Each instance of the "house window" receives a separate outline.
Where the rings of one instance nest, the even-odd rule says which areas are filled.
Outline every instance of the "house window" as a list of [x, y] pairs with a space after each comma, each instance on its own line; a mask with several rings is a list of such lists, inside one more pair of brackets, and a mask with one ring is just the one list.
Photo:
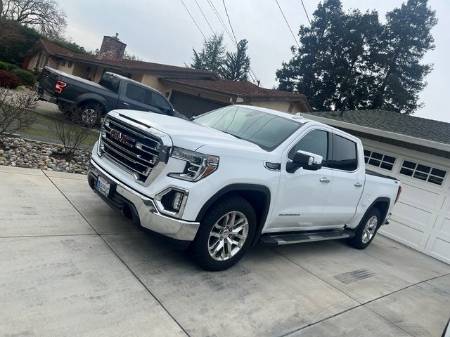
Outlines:
[[366, 150], [364, 152], [365, 159], [365, 163], [370, 165], [391, 171], [394, 165], [396, 158], [388, 155], [382, 154], [378, 152]]
[[442, 185], [443, 182], [446, 175], [446, 171], [420, 164], [410, 161], [405, 160], [402, 165], [400, 172], [402, 174], [413, 178], [431, 183], [438, 185]]

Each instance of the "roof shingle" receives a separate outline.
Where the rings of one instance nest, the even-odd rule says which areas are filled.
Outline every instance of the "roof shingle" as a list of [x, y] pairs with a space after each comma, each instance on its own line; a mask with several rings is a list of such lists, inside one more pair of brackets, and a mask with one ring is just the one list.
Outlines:
[[360, 110], [356, 111], [334, 112], [308, 112], [308, 114], [316, 116], [345, 122], [376, 129], [397, 133], [422, 139], [435, 141], [446, 144], [450, 144], [450, 123], [423, 118], [389, 111], [377, 110]]

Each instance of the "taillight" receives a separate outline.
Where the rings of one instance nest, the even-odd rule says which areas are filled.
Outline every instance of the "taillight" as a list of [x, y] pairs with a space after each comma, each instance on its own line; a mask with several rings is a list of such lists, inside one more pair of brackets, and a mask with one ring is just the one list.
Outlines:
[[402, 189], [401, 184], [398, 189], [397, 195], [395, 201], [396, 204], [399, 199], [400, 195], [402, 191]]
[[67, 86], [67, 83], [58, 80], [55, 85], [55, 91], [56, 93], [61, 94]]

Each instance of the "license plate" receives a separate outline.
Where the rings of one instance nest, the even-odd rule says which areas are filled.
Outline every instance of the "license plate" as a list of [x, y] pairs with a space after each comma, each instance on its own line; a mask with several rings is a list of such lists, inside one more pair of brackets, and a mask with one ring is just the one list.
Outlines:
[[101, 176], [98, 176], [96, 183], [96, 189], [98, 192], [106, 197], [110, 196], [109, 195], [111, 185], [106, 179]]

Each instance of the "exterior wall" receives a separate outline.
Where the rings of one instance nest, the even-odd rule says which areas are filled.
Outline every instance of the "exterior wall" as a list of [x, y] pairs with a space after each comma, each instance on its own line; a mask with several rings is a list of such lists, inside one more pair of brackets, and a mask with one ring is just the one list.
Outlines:
[[141, 80], [139, 81], [138, 79], [138, 81], [155, 89], [162, 93], [163, 95], [168, 96], [169, 92], [170, 94], [171, 89], [160, 82], [158, 77], [154, 75], [146, 73], [144, 75], [143, 73]]
[[74, 63], [70, 61], [62, 61], [64, 62], [59, 62], [57, 69], [61, 71], [65, 72], [69, 74], [73, 74], [74, 67]]

